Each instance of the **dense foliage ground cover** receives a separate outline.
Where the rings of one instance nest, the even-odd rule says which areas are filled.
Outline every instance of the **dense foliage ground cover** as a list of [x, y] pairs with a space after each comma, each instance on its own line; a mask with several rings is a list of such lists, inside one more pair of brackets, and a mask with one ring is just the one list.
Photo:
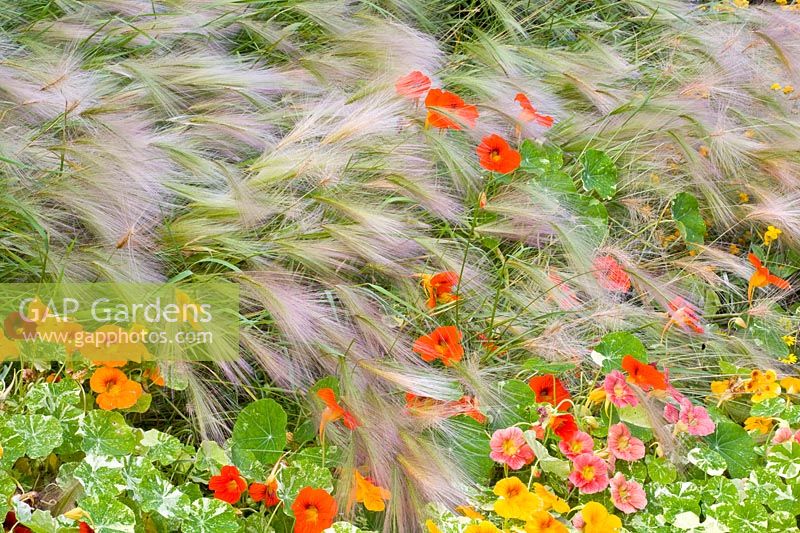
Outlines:
[[[428, 531], [432, 533], [674, 531], [797, 531], [800, 509], [800, 378], [797, 373], [800, 246], [800, 133], [795, 85], [800, 87], [800, 14], [794, 2], [632, 0], [451, 1], [199, 0], [0, 0], [0, 282], [9, 283], [72, 281], [153, 282], [181, 286], [219, 280], [239, 286], [240, 358], [219, 364], [153, 361], [147, 345], [123, 342], [94, 351], [73, 342], [84, 326], [58, 320], [40, 300], [5, 318], [1, 334], [0, 509], [8, 532]], [[62, 332], [65, 340], [48, 344], [48, 362], [32, 361], [25, 331]]]

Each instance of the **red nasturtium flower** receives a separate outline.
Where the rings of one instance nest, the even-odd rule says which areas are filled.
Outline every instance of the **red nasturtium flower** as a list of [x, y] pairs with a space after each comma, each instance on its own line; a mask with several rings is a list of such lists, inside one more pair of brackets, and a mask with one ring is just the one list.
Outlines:
[[451, 129], [460, 130], [463, 122], [470, 127], [474, 127], [478, 116], [478, 111], [476, 106], [472, 105], [468, 105], [457, 95], [451, 92], [439, 89], [431, 89], [425, 99], [425, 104], [428, 110], [426, 124], [441, 129]]
[[332, 525], [338, 509], [335, 499], [323, 489], [304, 487], [298, 494], [291, 507], [295, 517], [294, 533], [320, 533]]
[[629, 276], [616, 260], [612, 257], [607, 255], [595, 258], [594, 262], [595, 276], [601, 286], [610, 291], [619, 292], [627, 292], [631, 287], [631, 280]]
[[324, 433], [325, 426], [330, 422], [342, 419], [343, 423], [348, 429], [353, 430], [360, 425], [354, 415], [343, 408], [336, 398], [335, 392], [330, 388], [322, 388], [317, 390], [316, 394], [324, 403], [327, 407], [322, 411], [320, 426], [319, 430], [321, 434]]
[[522, 93], [517, 93], [515, 100], [519, 104], [522, 109], [518, 117], [518, 121], [526, 123], [528, 122], [535, 121], [539, 124], [545, 127], [551, 127], [555, 121], [552, 116], [540, 114], [532, 104], [526, 95]]
[[241, 495], [247, 488], [247, 484], [244, 478], [242, 478], [238, 469], [234, 466], [227, 465], [222, 467], [219, 475], [213, 476], [209, 479], [208, 488], [214, 492], [214, 497], [233, 505], [240, 499]]
[[250, 484], [248, 491], [250, 496], [255, 503], [262, 502], [268, 507], [276, 506], [280, 502], [280, 498], [277, 495], [277, 481], [273, 478], [269, 478], [266, 483], [259, 483], [255, 482]]
[[487, 418], [480, 410], [476, 398], [466, 395], [455, 401], [444, 401], [420, 396], [407, 392], [405, 395], [407, 410], [421, 414], [445, 418], [460, 415], [464, 415], [474, 419], [478, 423], [482, 424], [486, 422]]
[[94, 373], [90, 379], [90, 384], [91, 390], [98, 394], [96, 401], [99, 407], [104, 410], [123, 409], [129, 408], [136, 404], [143, 393], [141, 385], [137, 382], [129, 379], [121, 370], [115, 368], [99, 367]]
[[681, 329], [687, 332], [690, 331], [700, 334], [704, 333], [704, 329], [700, 323], [699, 309], [680, 296], [677, 296], [667, 303], [669, 319], [663, 331], [666, 332], [672, 325], [676, 325]]
[[578, 427], [573, 415], [571, 414], [561, 414], [550, 417], [549, 425], [555, 435], [564, 440], [570, 440], [578, 431]]
[[534, 392], [536, 397], [536, 401], [540, 403], [548, 403], [562, 411], [569, 408], [571, 396], [561, 381], [555, 376], [550, 374], [539, 376], [535, 376], [529, 380], [529, 386]]
[[655, 389], [656, 390], [667, 390], [667, 382], [663, 373], [657, 370], [655, 366], [640, 361], [629, 355], [625, 355], [622, 360], [622, 367], [628, 375], [628, 381], [637, 385], [645, 390]]
[[510, 147], [508, 143], [501, 137], [495, 134], [483, 138], [481, 142], [476, 149], [480, 165], [484, 168], [490, 171], [506, 174], [515, 170], [519, 167], [521, 161], [521, 157], [519, 152]]
[[91, 527], [85, 522], [80, 522], [79, 525], [79, 533], [94, 533], [95, 530]]
[[464, 354], [464, 350], [461, 344], [462, 333], [454, 326], [444, 326], [436, 329], [428, 335], [420, 337], [413, 343], [413, 351], [419, 354], [425, 362], [431, 362], [439, 358], [445, 366], [450, 366], [455, 362], [460, 361]]
[[32, 533], [31, 529], [19, 523], [17, 517], [13, 511], [8, 511], [4, 518], [3, 527], [3, 531], [12, 531], [12, 527], [14, 533]]
[[446, 271], [430, 275], [424, 274], [420, 275], [423, 287], [427, 296], [427, 300], [426, 304], [428, 308], [434, 308], [439, 302], [446, 303], [459, 299], [453, 292], [459, 281], [459, 276], [456, 272]]
[[413, 71], [408, 74], [398, 79], [395, 84], [396, 93], [403, 97], [416, 100], [423, 96], [431, 87], [431, 79], [419, 71]]
[[752, 301], [752, 296], [755, 288], [761, 288], [770, 285], [774, 285], [779, 288], [785, 290], [791, 288], [789, 282], [770, 273], [755, 254], [749, 253], [747, 258], [756, 269], [749, 281], [748, 290], [748, 302]]

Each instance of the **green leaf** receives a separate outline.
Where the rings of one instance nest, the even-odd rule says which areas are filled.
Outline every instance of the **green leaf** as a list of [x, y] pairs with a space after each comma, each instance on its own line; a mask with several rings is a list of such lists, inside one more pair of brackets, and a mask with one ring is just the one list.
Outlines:
[[90, 518], [89, 523], [96, 533], [135, 533], [135, 516], [133, 510], [117, 499], [104, 497], [95, 497], [80, 499], [80, 507], [89, 514]]
[[618, 408], [619, 419], [624, 422], [643, 428], [652, 429], [652, 424], [649, 416], [647, 410], [644, 405], [640, 403], [636, 407], [629, 406]]
[[591, 355], [594, 361], [602, 366], [604, 372], [608, 372], [612, 370], [620, 370], [622, 360], [627, 354], [642, 362], [647, 363], [648, 361], [646, 350], [643, 344], [636, 336], [629, 332], [622, 331], [610, 333], [603, 336], [599, 344], [594, 348], [594, 352]]
[[533, 451], [540, 466], [544, 472], [551, 473], [561, 479], [565, 479], [570, 475], [571, 467], [569, 461], [564, 460], [552, 457], [546, 447], [536, 439], [536, 434], [532, 431], [525, 431], [524, 434], [526, 441]]
[[157, 462], [165, 466], [176, 462], [183, 453], [183, 446], [179, 440], [173, 436], [155, 429], [151, 429], [143, 433], [141, 445], [146, 448], [145, 453], [145, 457], [150, 460]]
[[16, 484], [13, 478], [8, 475], [4, 470], [0, 470], [0, 516], [5, 516], [6, 512], [11, 509], [10, 502], [11, 497], [16, 493]]
[[534, 357], [523, 362], [522, 366], [525, 370], [543, 373], [559, 374], [574, 369], [576, 365], [574, 363], [564, 362], [557, 362], [547, 361], [538, 357]]
[[749, 473], [757, 457], [754, 448], [755, 443], [747, 432], [740, 426], [731, 422], [719, 422], [716, 426], [715, 433], [705, 438], [709, 448], [719, 453], [726, 461], [730, 475], [735, 478], [746, 477]]
[[25, 455], [33, 459], [44, 458], [62, 443], [63, 435], [62, 428], [58, 421], [52, 416], [39, 414], [23, 415], [12, 415], [8, 421], [8, 428], [21, 438], [25, 446]]
[[706, 446], [701, 445], [694, 448], [687, 453], [687, 460], [705, 473], [712, 476], [719, 476], [723, 474], [727, 467], [725, 459], [720, 454]]
[[333, 492], [333, 478], [328, 468], [321, 466], [315, 462], [307, 460], [296, 460], [289, 466], [281, 470], [278, 475], [278, 488], [277, 493], [279, 498], [287, 504], [282, 507], [284, 511], [288, 516], [293, 516], [291, 508], [291, 504], [296, 498], [301, 489], [307, 486], [311, 487], [324, 489], [329, 492]]
[[665, 459], [648, 455], [645, 458], [645, 462], [647, 466], [647, 471], [650, 478], [653, 482], [658, 484], [667, 485], [675, 481], [677, 477], [677, 469], [673, 464]]
[[286, 445], [286, 431], [287, 415], [281, 406], [272, 399], [261, 399], [246, 406], [239, 414], [235, 423], [231, 439], [231, 448], [234, 464], [245, 471], [251, 471], [261, 465], [267, 465], [275, 463], [280, 458]]
[[492, 427], [496, 429], [508, 427], [523, 421], [530, 422], [532, 418], [530, 408], [536, 403], [535, 394], [528, 384], [519, 380], [508, 380], [500, 383], [500, 394], [502, 399], [496, 415], [492, 421]]
[[481, 482], [487, 482], [494, 462], [489, 456], [491, 449], [489, 444], [490, 438], [483, 426], [471, 418], [461, 415], [450, 419], [451, 428], [446, 438], [441, 444], [448, 450], [450, 455], [457, 459], [466, 472], [470, 474], [472, 479]]
[[240, 529], [239, 523], [232, 507], [226, 503], [219, 500], [207, 498], [202, 498], [192, 502], [188, 507], [181, 507], [182, 533], [237, 533]]
[[545, 174], [555, 173], [563, 167], [563, 153], [559, 147], [552, 145], [542, 145], [526, 138], [521, 144], [519, 148], [521, 159], [520, 168], [537, 176], [541, 176]]
[[786, 408], [787, 404], [783, 398], [777, 397], [766, 399], [752, 405], [750, 413], [750, 416], [757, 417], [775, 418], [780, 416]]
[[673, 200], [671, 206], [672, 216], [684, 240], [689, 243], [699, 244], [703, 244], [706, 231], [705, 222], [700, 214], [698, 201], [692, 194], [685, 192], [680, 192]]
[[672, 483], [668, 485], [659, 485], [655, 487], [653, 501], [664, 510], [667, 520], [672, 521], [679, 513], [690, 512], [700, 516], [700, 505], [701, 493], [700, 489], [696, 484], [689, 482], [682, 482], [680, 483]]
[[190, 505], [190, 500], [188, 496], [184, 494], [171, 483], [165, 479], [154, 469], [144, 475], [140, 483], [135, 489], [134, 494], [136, 498], [140, 503], [142, 511], [147, 512], [155, 512], [168, 519], [175, 518], [179, 509], [185, 508]]
[[782, 478], [789, 480], [796, 480], [800, 479], [800, 444], [793, 440], [779, 445], [772, 446], [767, 453], [765, 469], [769, 472]]
[[81, 421], [78, 432], [83, 437], [82, 450], [88, 454], [118, 456], [124, 456], [132, 454], [141, 437], [142, 432], [127, 425], [122, 415], [116, 412], [106, 411], [96, 409], [89, 412]]
[[606, 200], [612, 198], [615, 194], [617, 189], [618, 173], [615, 163], [605, 152], [593, 149], [589, 149], [583, 155], [581, 159], [583, 170], [581, 177], [583, 184], [583, 188], [588, 192], [595, 191], [601, 199]]
[[115, 498], [126, 489], [127, 485], [123, 477], [123, 470], [124, 464], [119, 457], [88, 455], [77, 466], [71, 474], [82, 485], [87, 496], [101, 498]]

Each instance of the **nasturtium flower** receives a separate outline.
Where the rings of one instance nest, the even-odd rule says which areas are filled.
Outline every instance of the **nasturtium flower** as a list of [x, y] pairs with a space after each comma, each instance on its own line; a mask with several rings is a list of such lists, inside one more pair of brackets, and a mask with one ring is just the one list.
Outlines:
[[626, 461], [636, 461], [643, 458], [645, 454], [645, 448], [643, 442], [639, 439], [632, 436], [629, 429], [625, 424], [620, 422], [611, 426], [608, 431], [608, 436], [607, 441], [609, 450], [614, 457]]
[[771, 429], [773, 424], [772, 419], [765, 417], [752, 416], [745, 419], [744, 424], [744, 428], [748, 431], [756, 431], [760, 434], [767, 434]]
[[405, 98], [417, 100], [425, 94], [431, 88], [431, 82], [430, 78], [419, 71], [413, 71], [408, 74], [398, 79], [395, 84], [396, 93]]
[[503, 138], [495, 134], [482, 138], [481, 143], [477, 146], [476, 151], [479, 159], [479, 163], [484, 169], [503, 174], [512, 172], [519, 167], [521, 160], [520, 153], [512, 148]]
[[717, 381], [711, 381], [710, 388], [713, 395], [718, 398], [718, 406], [727, 401], [744, 392], [745, 383], [738, 377]]
[[291, 507], [295, 517], [294, 533], [320, 533], [332, 525], [338, 509], [335, 499], [323, 489], [306, 486], [301, 489]]
[[462, 505], [455, 508], [454, 510], [462, 515], [472, 519], [481, 520], [485, 520], [485, 516], [478, 512], [471, 506]]
[[603, 384], [603, 388], [606, 398], [614, 405], [620, 408], [629, 406], [634, 407], [638, 405], [639, 399], [629, 385], [627, 384], [625, 376], [619, 370], [613, 370], [606, 376]]
[[26, 339], [31, 339], [35, 338], [37, 323], [33, 320], [17, 312], [13, 312], [6, 316], [3, 325], [3, 331], [7, 339], [19, 340]]
[[458, 299], [458, 297], [453, 293], [459, 282], [459, 277], [458, 273], [450, 271], [444, 271], [432, 275], [424, 274], [420, 275], [423, 287], [427, 297], [426, 304], [428, 308], [433, 309], [439, 303], [447, 303]]
[[[597, 404], [604, 402], [607, 398], [607, 394], [603, 386], [591, 390], [587, 397], [587, 401], [590, 403]], [[624, 376], [623, 379], [624, 382]]]
[[667, 331], [672, 325], [676, 325], [685, 332], [693, 332], [699, 334], [704, 333], [704, 329], [700, 323], [699, 309], [687, 301], [679, 296], [667, 303], [669, 319], [663, 331]]
[[18, 357], [20, 353], [18, 345], [16, 340], [12, 338], [6, 337], [4, 330], [0, 327], [0, 361], [7, 358]]
[[628, 375], [628, 381], [637, 385], [645, 391], [652, 389], [659, 390], [667, 390], [667, 385], [666, 378], [662, 372], [658, 371], [654, 365], [644, 363], [629, 355], [625, 355], [622, 360], [622, 367]]
[[468, 105], [457, 95], [449, 91], [438, 89], [431, 89], [428, 93], [425, 99], [425, 105], [428, 110], [427, 115], [426, 124], [441, 129], [451, 129], [460, 130], [463, 123], [473, 128], [479, 115], [476, 105]]
[[622, 473], [617, 472], [610, 482], [610, 489], [611, 499], [615, 507], [624, 513], [629, 514], [645, 508], [647, 504], [647, 499], [644, 491], [641, 485], [637, 482], [633, 480], [627, 480]]
[[584, 533], [620, 533], [622, 526], [621, 520], [617, 516], [610, 514], [604, 506], [598, 502], [590, 501], [584, 507], [573, 519], [573, 525]]
[[543, 485], [539, 483], [533, 483], [534, 493], [541, 499], [544, 506], [544, 510], [547, 511], [551, 509], [560, 514], [564, 514], [569, 512], [570, 508], [566, 501], [554, 494]]
[[766, 246], [770, 245], [773, 241], [777, 240], [783, 232], [779, 229], [771, 225], [769, 225], [767, 230], [764, 234], [763, 239], [764, 245]]
[[491, 437], [490, 444], [491, 449], [490, 458], [497, 462], [508, 465], [512, 470], [517, 470], [532, 462], [534, 458], [534, 453], [526, 441], [522, 430], [517, 427], [508, 427], [510, 428], [496, 430]]
[[537, 110], [532, 104], [527, 96], [522, 93], [517, 93], [514, 100], [519, 104], [522, 109], [517, 119], [520, 122], [526, 123], [529, 122], [534, 121], [541, 126], [549, 128], [553, 125], [554, 121], [552, 116], [541, 114]]
[[579, 455], [593, 451], [594, 442], [592, 438], [588, 433], [581, 431], [577, 431], [567, 439], [564, 439], [559, 442], [559, 448], [564, 455], [569, 459], [573, 459]]
[[568, 409], [572, 403], [570, 394], [559, 378], [551, 374], [532, 377], [528, 383], [535, 394], [537, 403], [548, 403], [562, 411]]
[[578, 427], [573, 415], [571, 414], [560, 414], [549, 417], [549, 426], [555, 435], [561, 439], [569, 439], [574, 433], [578, 431]]
[[792, 394], [796, 395], [800, 394], [800, 378], [792, 377], [788, 377], [781, 379], [779, 383], [781, 388], [788, 394]]
[[161, 375], [159, 367], [156, 366], [152, 368], [144, 370], [142, 377], [149, 379], [151, 383], [157, 386], [165, 386], [165, 378]]
[[363, 503], [367, 510], [379, 512], [385, 510], [385, 501], [389, 500], [391, 494], [388, 490], [378, 486], [369, 479], [363, 476], [356, 469], [355, 474], [355, 500], [359, 503]]
[[716, 426], [709, 416], [705, 407], [692, 405], [687, 399], [682, 404], [675, 427], [676, 433], [682, 432], [686, 432], [694, 436], [707, 436], [714, 432]]
[[429, 362], [440, 359], [445, 366], [450, 366], [455, 362], [460, 361], [464, 354], [464, 350], [461, 344], [462, 333], [456, 326], [443, 326], [436, 329], [428, 335], [419, 337], [414, 343], [412, 348], [414, 352], [418, 353], [424, 361]]
[[775, 433], [772, 440], [772, 444], [782, 444], [794, 440], [795, 442], [800, 443], [800, 430], [795, 431], [788, 427], [780, 427]]
[[502, 533], [502, 531], [489, 521], [483, 520], [476, 524], [470, 524], [464, 529], [464, 533]]
[[599, 457], [591, 453], [585, 453], [577, 456], [573, 460], [573, 469], [569, 476], [569, 480], [579, 489], [581, 493], [588, 494], [596, 493], [605, 490], [609, 483], [608, 472], [608, 464]]
[[608, 255], [596, 257], [593, 262], [595, 277], [600, 285], [611, 292], [618, 292], [625, 293], [629, 291], [632, 285], [630, 277], [621, 266], [616, 259]]
[[433, 520], [429, 519], [427, 519], [425, 523], [428, 533], [442, 533], [440, 529]]
[[238, 502], [242, 494], [247, 488], [247, 484], [244, 478], [240, 474], [239, 470], [234, 466], [226, 465], [221, 468], [220, 474], [211, 477], [208, 484], [209, 490], [214, 491], [214, 497], [230, 504], [234, 504]]
[[276, 479], [272, 478], [269, 478], [266, 483], [258, 483], [256, 482], [249, 484], [248, 493], [255, 503], [262, 502], [268, 507], [272, 507], [276, 505], [281, 501], [277, 494], [278, 485]]
[[495, 485], [493, 489], [494, 494], [500, 497], [495, 502], [493, 507], [495, 512], [503, 518], [512, 519], [527, 520], [531, 513], [543, 509], [543, 503], [539, 497], [529, 491], [526, 485], [520, 481], [518, 477], [510, 477], [499, 480]]
[[739, 199], [740, 203], [748, 203], [750, 199], [748, 194], [743, 192], [740, 192], [739, 195]]
[[143, 393], [141, 385], [137, 382], [128, 378], [121, 370], [115, 368], [99, 367], [94, 373], [90, 379], [90, 387], [92, 391], [98, 394], [96, 401], [99, 407], [104, 410], [122, 409], [126, 409], [135, 405]]
[[767, 267], [764, 266], [758, 257], [754, 254], [750, 253], [747, 258], [756, 270], [749, 279], [748, 290], [748, 301], [752, 301], [753, 292], [755, 288], [762, 288], [770, 285], [774, 285], [780, 289], [787, 290], [791, 288], [789, 282], [770, 273]]
[[759, 403], [764, 400], [777, 397], [780, 392], [780, 384], [776, 382], [777, 376], [773, 370], [769, 370], [763, 371], [756, 369], [751, 372], [751, 377], [745, 384], [745, 391], [752, 394], [751, 399], [752, 403]]
[[[95, 531], [88, 523], [81, 521], [78, 525], [78, 529], [79, 533], [95, 533]], [[15, 529], [16, 533], [17, 529]]]
[[539, 511], [532, 513], [525, 525], [525, 533], [568, 533], [568, 528], [562, 523], [546, 511]]
[[346, 410], [342, 406], [337, 400], [334, 390], [330, 388], [322, 388], [316, 391], [317, 397], [321, 399], [326, 406], [322, 413], [319, 430], [322, 435], [327, 424], [341, 419], [346, 428], [353, 430], [360, 425], [358, 421], [353, 414]]

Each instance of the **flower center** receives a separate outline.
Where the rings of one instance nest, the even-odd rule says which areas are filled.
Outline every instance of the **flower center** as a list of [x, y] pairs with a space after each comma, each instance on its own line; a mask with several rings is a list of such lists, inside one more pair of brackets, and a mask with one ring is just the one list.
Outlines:
[[625, 436], [620, 436], [617, 442], [617, 448], [620, 450], [626, 450], [629, 446], [629, 438]]
[[519, 447], [514, 441], [509, 439], [503, 443], [503, 452], [507, 455], [511, 456], [515, 455], [519, 451]]
[[583, 468], [581, 472], [582, 476], [585, 480], [590, 481], [595, 477], [595, 468], [592, 466], [587, 466]]
[[305, 518], [308, 522], [316, 523], [318, 519], [318, 514], [319, 516], [318, 510], [315, 506], [311, 506], [306, 508], [304, 512]]
[[625, 392], [625, 391], [624, 387], [622, 383], [618, 383], [618, 384], [614, 386], [613, 391], [616, 397], [623, 397]]
[[501, 157], [499, 150], [495, 149], [491, 151], [490, 156], [491, 160], [495, 162], [500, 161]]
[[572, 445], [571, 446], [571, 451], [576, 452], [580, 452], [583, 448], [583, 444], [579, 441], [573, 441]]

